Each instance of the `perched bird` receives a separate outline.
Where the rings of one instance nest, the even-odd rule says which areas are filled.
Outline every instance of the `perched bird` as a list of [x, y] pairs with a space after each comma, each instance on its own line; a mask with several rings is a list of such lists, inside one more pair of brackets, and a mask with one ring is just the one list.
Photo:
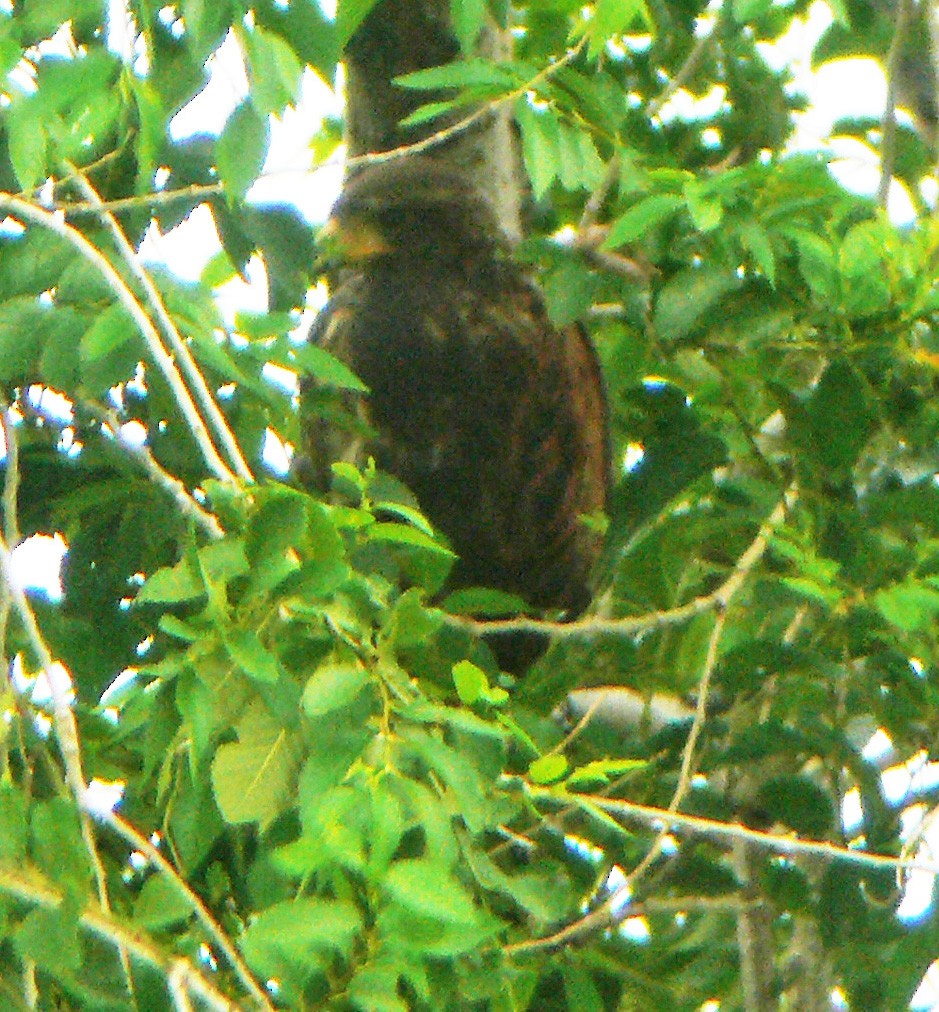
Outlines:
[[[521, 597], [531, 606], [575, 616], [589, 603], [591, 569], [598, 553], [597, 539], [580, 518], [606, 507], [610, 469], [605, 393], [596, 352], [579, 325], [557, 330], [549, 320], [540, 290], [503, 247], [498, 225], [487, 202], [460, 173], [423, 156], [368, 166], [346, 184], [326, 228], [342, 267], [332, 297], [315, 321], [310, 339], [349, 365], [370, 390], [366, 395], [346, 395], [344, 419], [314, 419], [305, 425], [306, 451], [325, 487], [332, 460], [374, 458], [378, 466], [407, 484], [431, 522], [446, 535], [458, 557], [448, 587], [494, 587]], [[494, 637], [492, 644], [504, 669], [518, 671], [544, 647], [530, 637]], [[317, 392], [309, 380], [302, 387], [305, 398]]]

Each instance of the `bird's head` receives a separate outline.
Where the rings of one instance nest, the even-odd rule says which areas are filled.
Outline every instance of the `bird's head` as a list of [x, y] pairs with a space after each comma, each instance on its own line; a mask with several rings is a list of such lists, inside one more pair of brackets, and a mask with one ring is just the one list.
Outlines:
[[439, 260], [493, 251], [499, 244], [499, 231], [492, 209], [464, 175], [426, 157], [410, 157], [368, 166], [351, 176], [318, 239], [329, 260], [345, 264], [354, 264], [391, 256], [416, 257], [429, 256]]

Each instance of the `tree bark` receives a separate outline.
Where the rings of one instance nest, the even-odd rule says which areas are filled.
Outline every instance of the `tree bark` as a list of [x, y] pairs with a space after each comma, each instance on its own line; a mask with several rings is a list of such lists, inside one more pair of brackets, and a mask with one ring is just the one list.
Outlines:
[[[447, 98], [448, 94], [406, 89], [394, 83], [397, 76], [458, 60], [461, 56], [460, 46], [452, 30], [449, 0], [380, 0], [346, 47], [347, 105], [347, 144], [351, 156], [388, 151], [418, 142], [455, 123], [473, 111], [463, 107], [448, 116], [404, 128], [400, 122], [425, 103]], [[468, 129], [429, 150], [427, 154], [468, 175], [492, 205], [506, 239], [512, 244], [520, 239], [522, 180], [510, 108], [493, 110]], [[510, 54], [511, 36], [490, 22], [481, 33], [477, 45], [478, 55], [498, 59]]]

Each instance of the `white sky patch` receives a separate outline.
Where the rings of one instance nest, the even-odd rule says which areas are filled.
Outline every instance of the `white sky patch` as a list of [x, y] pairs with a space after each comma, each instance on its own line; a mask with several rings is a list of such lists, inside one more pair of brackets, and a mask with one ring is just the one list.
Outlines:
[[62, 536], [58, 533], [53, 537], [38, 534], [28, 538], [12, 551], [12, 565], [14, 578], [23, 589], [41, 592], [49, 601], [61, 601], [63, 594], [61, 579], [61, 565], [68, 548]]
[[146, 428], [141, 422], [134, 420], [121, 426], [120, 432], [123, 439], [131, 445], [141, 447], [145, 445], [148, 436]]
[[220, 243], [211, 213], [207, 206], [201, 204], [180, 225], [166, 233], [161, 232], [155, 225], [151, 225], [140, 248], [139, 253], [145, 264], [168, 265], [176, 276], [187, 281], [198, 281], [206, 264], [219, 251]]
[[124, 781], [105, 781], [94, 778], [88, 785], [85, 795], [85, 802], [92, 813], [106, 814], [112, 812], [122, 800], [125, 788]]
[[218, 134], [230, 114], [247, 95], [249, 87], [241, 52], [234, 35], [231, 32], [205, 65], [209, 78], [205, 87], [172, 118], [170, 125], [170, 134], [173, 140], [178, 141], [205, 132]]
[[275, 474], [282, 477], [286, 475], [290, 468], [292, 454], [285, 445], [272, 430], [266, 429], [262, 456], [265, 463]]

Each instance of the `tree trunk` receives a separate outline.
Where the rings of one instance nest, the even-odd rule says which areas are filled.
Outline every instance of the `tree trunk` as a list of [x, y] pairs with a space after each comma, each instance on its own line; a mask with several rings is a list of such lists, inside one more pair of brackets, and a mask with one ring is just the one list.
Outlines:
[[[473, 110], [462, 107], [449, 116], [409, 127], [400, 127], [400, 122], [423, 104], [446, 98], [448, 94], [404, 89], [393, 82], [397, 76], [460, 59], [460, 46], [451, 28], [449, 0], [382, 0], [372, 11], [347, 46], [345, 60], [347, 79], [347, 142], [350, 155], [384, 152], [423, 140], [469, 115]], [[431, 156], [471, 176], [479, 191], [489, 198], [508, 242], [515, 243], [520, 237], [521, 175], [510, 108], [492, 110], [472, 126], [426, 152]], [[510, 52], [511, 36], [491, 23], [484, 28], [477, 43], [477, 55], [501, 59]]]

